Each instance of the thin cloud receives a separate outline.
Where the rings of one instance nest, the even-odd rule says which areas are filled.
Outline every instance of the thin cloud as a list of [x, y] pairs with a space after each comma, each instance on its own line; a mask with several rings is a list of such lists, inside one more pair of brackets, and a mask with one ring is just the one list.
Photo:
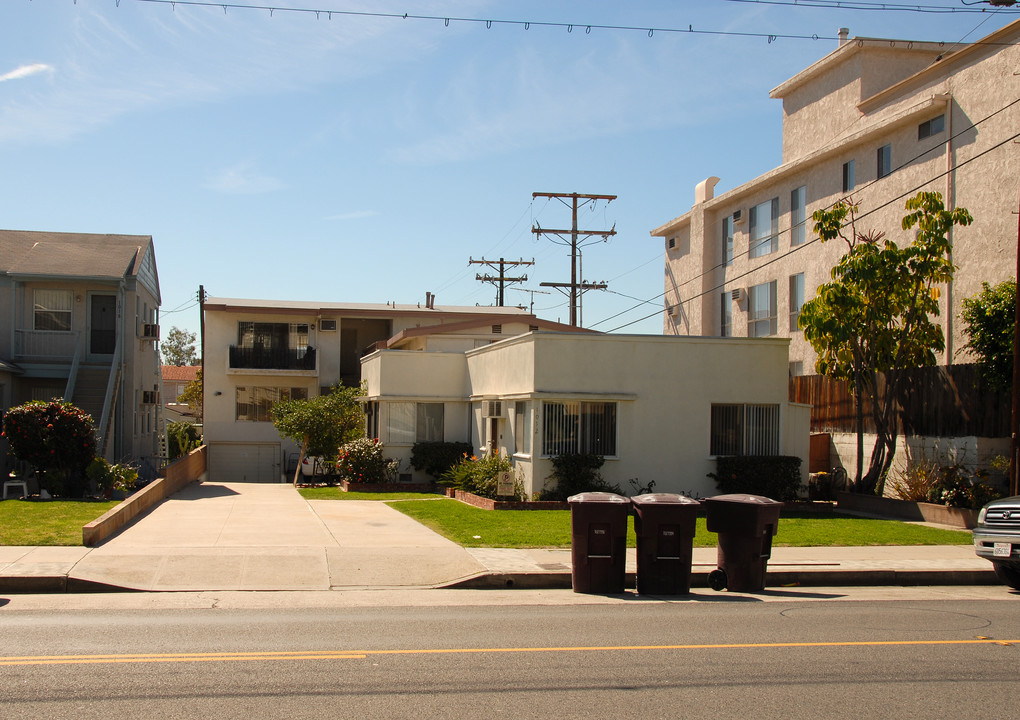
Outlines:
[[226, 194], [237, 195], [248, 195], [263, 194], [276, 191], [284, 187], [282, 182], [257, 170], [251, 162], [244, 162], [224, 169], [214, 174], [203, 186], [208, 189]]
[[38, 74], [46, 72], [52, 72], [53, 68], [47, 64], [37, 63], [22, 66], [0, 76], [0, 82], [26, 78]]

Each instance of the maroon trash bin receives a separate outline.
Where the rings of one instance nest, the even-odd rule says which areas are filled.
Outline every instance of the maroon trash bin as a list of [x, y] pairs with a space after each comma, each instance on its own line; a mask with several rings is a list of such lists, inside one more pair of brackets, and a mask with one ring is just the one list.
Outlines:
[[624, 592], [625, 581], [627, 520], [631, 507], [630, 499], [614, 493], [598, 492], [588, 492], [568, 497], [571, 510], [572, 544], [572, 588], [576, 593], [615, 594]]
[[709, 574], [709, 585], [716, 590], [727, 589], [738, 592], [759, 592], [764, 590], [767, 562], [771, 555], [772, 538], [777, 532], [779, 516], [783, 503], [763, 496], [743, 494], [727, 494], [705, 499], [707, 527], [709, 531], [718, 533], [718, 568]]
[[638, 593], [665, 595], [687, 594], [690, 590], [693, 539], [695, 535], [699, 502], [683, 495], [667, 493], [650, 493], [631, 497], [635, 518], [637, 569], [636, 585]]

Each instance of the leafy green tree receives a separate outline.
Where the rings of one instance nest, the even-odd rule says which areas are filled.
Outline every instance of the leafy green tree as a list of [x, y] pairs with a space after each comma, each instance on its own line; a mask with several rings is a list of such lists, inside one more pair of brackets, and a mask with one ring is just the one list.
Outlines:
[[1015, 309], [1017, 284], [1015, 280], [1001, 282], [993, 288], [986, 282], [982, 283], [982, 292], [972, 298], [964, 299], [962, 317], [966, 324], [965, 332], [970, 339], [967, 345], [978, 357], [982, 373], [993, 389], [1008, 390], [1012, 387], [1015, 334]]
[[294, 480], [296, 484], [302, 462], [305, 454], [321, 456], [331, 460], [336, 458], [339, 448], [346, 443], [365, 436], [365, 417], [359, 398], [364, 388], [335, 386], [330, 393], [307, 399], [289, 400], [275, 403], [271, 412], [274, 424], [280, 435], [302, 445]]
[[171, 327], [165, 340], [160, 341], [160, 347], [163, 359], [163, 364], [179, 366], [191, 366], [197, 364], [196, 345], [195, 347], [196, 334], [176, 327]]
[[85, 471], [95, 455], [96, 445], [93, 419], [89, 414], [70, 403], [56, 398], [50, 402], [32, 401], [8, 410], [3, 421], [3, 436], [7, 438], [12, 456], [29, 463], [42, 472], [39, 484], [54, 494], [80, 496], [84, 494], [86, 483]]
[[[882, 495], [886, 475], [895, 455], [897, 439], [896, 403], [901, 375], [891, 371], [935, 364], [946, 343], [940, 326], [932, 319], [939, 315], [939, 285], [951, 280], [955, 268], [948, 256], [951, 248], [949, 233], [954, 225], [968, 225], [973, 219], [964, 208], [947, 211], [938, 192], [922, 192], [906, 201], [907, 214], [902, 221], [903, 231], [915, 231], [914, 240], [902, 248], [879, 232], [861, 233], [856, 228], [857, 205], [849, 199], [837, 203], [832, 209], [814, 212], [815, 231], [823, 242], [841, 237], [849, 248], [831, 272], [832, 281], [819, 286], [816, 296], [802, 307], [798, 323], [817, 354], [816, 370], [823, 375], [852, 382], [857, 416], [857, 492]], [[863, 401], [869, 398], [876, 439], [867, 472], [863, 474]], [[884, 389], [880, 388], [879, 373], [885, 373]]]
[[196, 372], [196, 378], [185, 386], [177, 401], [186, 403], [196, 418], [198, 422], [202, 423], [203, 415], [203, 375], [201, 369]]

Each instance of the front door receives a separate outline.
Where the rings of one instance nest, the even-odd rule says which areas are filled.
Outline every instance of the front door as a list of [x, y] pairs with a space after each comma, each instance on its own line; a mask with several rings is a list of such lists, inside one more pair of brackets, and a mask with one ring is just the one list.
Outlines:
[[89, 354], [93, 356], [98, 355], [111, 355], [115, 352], [116, 340], [116, 319], [117, 299], [115, 295], [103, 295], [93, 294], [89, 296], [90, 303], [89, 326]]

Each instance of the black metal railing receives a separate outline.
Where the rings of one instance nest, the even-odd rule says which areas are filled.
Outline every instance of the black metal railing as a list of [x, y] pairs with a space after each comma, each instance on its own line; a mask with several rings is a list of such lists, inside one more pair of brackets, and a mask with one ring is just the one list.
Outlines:
[[229, 367], [233, 369], [267, 369], [290, 370], [316, 370], [315, 348], [311, 347], [303, 348], [247, 347], [229, 346]]

